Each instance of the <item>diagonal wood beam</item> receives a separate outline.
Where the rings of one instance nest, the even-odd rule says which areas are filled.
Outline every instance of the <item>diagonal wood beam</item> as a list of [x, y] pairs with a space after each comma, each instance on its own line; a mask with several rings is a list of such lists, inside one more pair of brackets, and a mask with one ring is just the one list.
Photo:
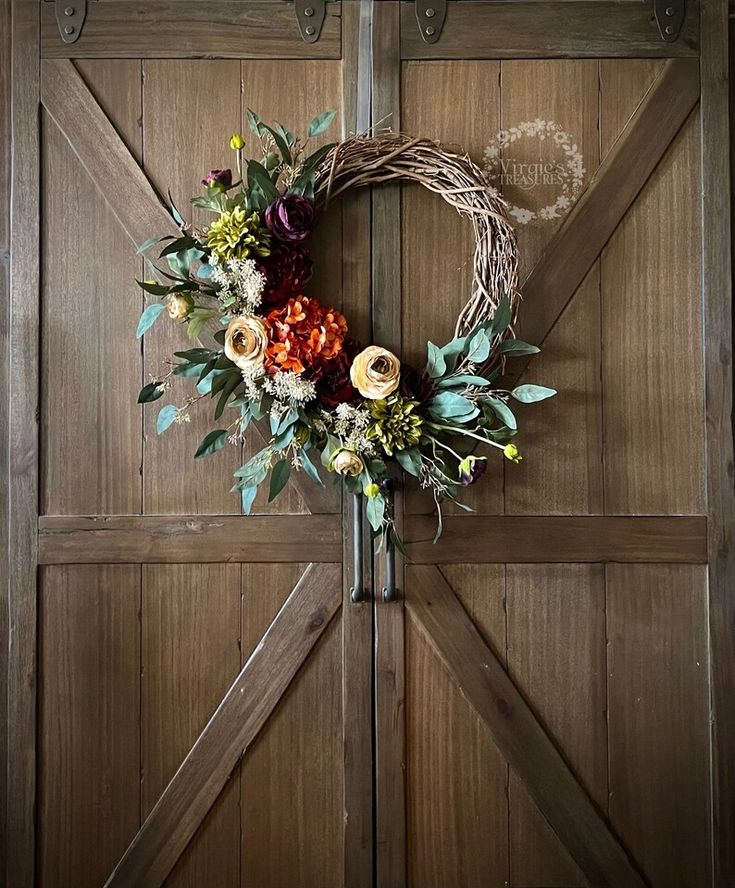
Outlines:
[[[685, 122], [699, 98], [699, 60], [694, 58], [669, 60], [644, 97], [561, 226], [528, 276], [522, 288], [525, 308], [521, 312], [518, 336], [540, 346], [556, 323], [585, 277]], [[509, 377], [515, 381], [521, 376], [530, 358], [513, 361]]]
[[490, 730], [498, 748], [522, 780], [538, 807], [594, 888], [644, 888], [646, 883], [565, 761], [497, 657], [485, 642], [441, 573], [435, 566], [414, 566], [409, 568], [406, 586], [406, 605], [423, 633], [466, 699]]
[[[132, 242], [136, 247], [155, 235], [180, 234], [178, 227], [151, 182], [130, 151], [70, 60], [62, 59], [44, 59], [41, 63], [41, 101], [47, 112], [68, 141], [80, 162], [100, 192]], [[334, 512], [339, 508], [333, 491], [323, 491], [301, 473], [295, 473], [290, 480], [310, 513]], [[249, 429], [262, 447], [267, 441], [258, 425], [254, 423]]]
[[311, 563], [195, 743], [107, 881], [105, 888], [160, 888], [216, 799], [241, 756], [254, 740], [341, 604], [341, 565]]

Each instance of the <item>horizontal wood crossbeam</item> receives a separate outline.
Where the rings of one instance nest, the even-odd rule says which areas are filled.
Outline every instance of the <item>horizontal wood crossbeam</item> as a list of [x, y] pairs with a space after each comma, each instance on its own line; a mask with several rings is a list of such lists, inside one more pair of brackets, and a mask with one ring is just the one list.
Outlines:
[[473, 0], [473, 2], [450, 2], [440, 40], [429, 45], [422, 40], [417, 26], [413, 2], [403, 2], [401, 9], [401, 55], [403, 59], [462, 59], [642, 57], [698, 56], [699, 50], [699, 12], [697, 2], [688, 2], [686, 16], [679, 39], [671, 44], [662, 40], [649, 5], [641, 2], [618, 2], [614, 0], [578, 0], [572, 3], [561, 0], [531, 0], [521, 3], [505, 3], [494, 0]]
[[406, 606], [465, 698], [489, 729], [499, 750], [520, 778], [541, 812], [589, 881], [595, 888], [644, 888], [646, 883], [569, 767], [495, 654], [485, 642], [438, 568], [426, 566], [409, 568], [406, 584]]
[[89, 4], [87, 17], [80, 38], [73, 45], [65, 44], [60, 38], [52, 3], [41, 3], [41, 55], [45, 58], [235, 58], [321, 59], [341, 58], [340, 14], [342, 4], [334, 2], [327, 3], [326, 16], [318, 41], [308, 44], [301, 38], [293, 5], [282, 0], [178, 0], [105, 0]]
[[[47, 111], [67, 140], [86, 171], [116, 216], [125, 232], [136, 247], [155, 235], [181, 234], [158, 193], [83, 80], [70, 60], [44, 60], [41, 64], [41, 100]], [[339, 507], [337, 494], [332, 490], [323, 491], [302, 473], [296, 473], [289, 482], [296, 490], [310, 513], [335, 512]], [[267, 443], [257, 423], [250, 426], [249, 434], [261, 446]]]
[[422, 564], [467, 563], [595, 563], [600, 562], [707, 563], [707, 519], [703, 516], [453, 516], [445, 517], [442, 537], [433, 545], [436, 523], [434, 515], [412, 517], [406, 521], [406, 545], [410, 561]]
[[[540, 346], [560, 318], [571, 299], [697, 103], [699, 96], [699, 62], [695, 59], [670, 60], [651, 86], [578, 200], [530, 273], [522, 288], [526, 311], [521, 312], [518, 336]], [[518, 379], [531, 359], [525, 358], [513, 362], [512, 379]]]
[[[39, 564], [109, 563], [217, 563], [236, 562], [293, 563], [303, 561], [305, 551], [311, 561], [339, 561], [342, 541], [339, 515], [196, 515], [188, 516], [42, 516], [39, 520]], [[415, 563], [587, 563], [602, 562], [707, 563], [707, 518], [698, 516], [447, 516], [441, 538], [434, 544], [435, 516], [418, 514], [407, 521], [405, 533], [409, 559]]]
[[39, 564], [121, 563], [222, 563], [231, 562], [298, 563], [308, 559], [315, 562], [341, 561], [342, 555], [341, 519], [339, 515], [327, 515], [171, 516], [91, 517], [40, 517], [39, 522]]
[[341, 567], [337, 564], [312, 565], [307, 569], [161, 796], [106, 883], [106, 888], [159, 888], [194, 835], [240, 758], [254, 740], [341, 604]]

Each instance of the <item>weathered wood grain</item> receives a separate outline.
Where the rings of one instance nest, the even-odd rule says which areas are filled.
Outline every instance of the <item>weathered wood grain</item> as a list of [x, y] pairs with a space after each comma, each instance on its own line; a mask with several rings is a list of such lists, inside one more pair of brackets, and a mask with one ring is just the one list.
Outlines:
[[51, 888], [98, 888], [138, 828], [140, 808], [140, 568], [136, 566], [55, 566], [42, 570], [39, 599], [39, 665], [38, 802], [39, 812], [38, 883]]
[[467, 700], [490, 730], [499, 749], [524, 783], [527, 790], [588, 880], [596, 886], [645, 888], [645, 881], [541, 725], [496, 655], [483, 639], [438, 569], [432, 566], [414, 566], [407, 571], [406, 601], [408, 609]]
[[[531, 365], [527, 382], [540, 380], [560, 393], [539, 409], [519, 407], [520, 446], [525, 458], [520, 466], [501, 460], [504, 470], [505, 513], [514, 514], [569, 514], [602, 513], [602, 429], [600, 375], [601, 348], [599, 271], [594, 263]], [[585, 184], [599, 167], [598, 95], [598, 61], [582, 59], [557, 59], [549, 60], [509, 60], [501, 62], [502, 129], [509, 130], [531, 120], [550, 120], [571, 136], [571, 140], [582, 159]], [[552, 138], [521, 138], [501, 149], [510, 174], [502, 185], [503, 196], [515, 206], [537, 212], [554, 203], [561, 194], [559, 183], [526, 185], [514, 180], [514, 174], [527, 175], [542, 162], [561, 169], [569, 161]], [[536, 218], [524, 225], [514, 222], [522, 278], [529, 272], [566, 217], [568, 210], [560, 209], [556, 219]], [[521, 318], [541, 310], [531, 294], [522, 302]], [[489, 453], [490, 462], [497, 462], [498, 453]]]
[[[374, 785], [375, 789], [375, 875], [379, 888], [403, 888], [406, 884], [406, 814], [405, 760], [406, 752], [405, 723], [404, 613], [402, 601], [385, 604], [379, 599], [385, 561], [383, 556], [375, 561], [374, 584], [377, 591], [374, 609], [375, 765]], [[401, 347], [401, 188], [396, 185], [374, 190], [372, 196], [372, 339], [399, 354]], [[401, 115], [399, 39], [399, 4], [390, 0], [373, 4], [372, 21], [372, 122], [401, 131]], [[396, 505], [397, 527], [401, 530], [403, 506], [399, 490]], [[402, 588], [403, 568], [397, 563], [397, 584]]]
[[[605, 157], [580, 198], [522, 286], [525, 301], [535, 309], [522, 315], [519, 326], [519, 336], [528, 341], [541, 345], [628, 209], [656, 167], [696, 103], [699, 95], [699, 74], [696, 60], [674, 59], [669, 61], [636, 110], [625, 129]], [[509, 375], [514, 379], [519, 377], [529, 361], [519, 360], [514, 362]]]
[[[151, 60], [143, 62], [143, 128], [145, 136], [145, 174], [158, 194], [169, 194], [183, 215], [202, 227], [213, 218], [210, 213], [189, 206], [190, 197], [202, 193], [201, 179], [209, 169], [233, 167], [234, 155], [228, 144], [229, 135], [241, 129], [240, 64], [234, 60]], [[240, 497], [231, 491], [234, 471], [242, 464], [240, 446], [227, 446], [217, 453], [196, 461], [192, 458], [200, 442], [213, 427], [214, 402], [204, 400], [190, 408], [190, 422], [174, 426], [161, 436], [156, 433], [156, 419], [162, 403], [181, 403], [194, 392], [194, 380], [177, 380], [171, 393], [153, 404], [144, 406], [143, 512], [152, 514], [241, 513]], [[161, 373], [174, 352], [192, 347], [183, 325], [171, 323], [166, 315], [147, 332], [143, 340], [144, 369], [143, 382]], [[192, 127], [192, 118], [204, 112], [211, 125]], [[226, 427], [235, 417], [229, 409], [223, 414], [221, 427]], [[186, 133], [173, 152], [172, 137], [174, 133]], [[160, 234], [161, 225], [148, 229], [146, 239]], [[154, 296], [146, 296], [146, 303], [160, 301]], [[258, 436], [253, 436], [257, 447], [262, 445]], [[156, 277], [146, 268], [146, 277]]]
[[[578, 778], [602, 813], [607, 812], [607, 751], [604, 566], [600, 565], [517, 565], [507, 565], [508, 672], [525, 698], [531, 702], [538, 717], [553, 736]], [[512, 772], [509, 788], [511, 884], [585, 886], [586, 881], [533, 802], [523, 782]]]
[[118, 517], [45, 516], [40, 519], [40, 563], [147, 563], [262, 562], [299, 562], [307, 552], [316, 561], [336, 561], [341, 559], [342, 540], [339, 516], [193, 516], [174, 515]]
[[[325, 888], [343, 888], [346, 884], [343, 870], [344, 792], [343, 751], [342, 658], [350, 653], [343, 650], [343, 622], [346, 616], [344, 611], [330, 624], [266, 724], [243, 758], [239, 780], [242, 812], [241, 845], [242, 887], [318, 886]], [[256, 647], [306, 565], [253, 565], [243, 566], [243, 606], [242, 623], [243, 659], [247, 658]]]
[[[699, 202], [691, 198], [699, 187], [700, 137], [696, 115], [692, 114], [673, 142], [604, 249], [600, 261], [602, 297], [601, 332], [603, 343], [602, 380], [605, 448], [604, 461], [604, 500], [607, 513], [688, 514], [705, 512], [704, 417], [700, 248], [701, 222]], [[601, 108], [603, 151], [608, 147], [636, 103], [651, 72], [648, 64], [605, 60], [601, 66]]]
[[[145, 565], [142, 569], [141, 642], [141, 768], [141, 817], [146, 818], [240, 669], [240, 565]], [[237, 781], [228, 782], [166, 881], [167, 888], [200, 888], [215, 878], [220, 888], [240, 888], [240, 795]]]
[[253, 741], [341, 604], [339, 566], [313, 565], [306, 571], [195, 743], [106, 883], [107, 888], [159, 888], [213, 804], [240, 757]]
[[340, 2], [329, 3], [319, 40], [311, 44], [304, 43], [299, 33], [293, 6], [267, 0], [218, 0], [204, 4], [189, 0], [106, 0], [89, 6], [83, 32], [75, 44], [65, 44], [60, 40], [53, 5], [41, 6], [41, 52], [44, 57], [223, 58], [340, 58]]
[[[430, 888], [449, 886], [482, 886], [486, 888], [504, 888], [509, 883], [508, 804], [508, 767], [479, 716], [467, 703], [413, 619], [406, 620], [406, 708], [407, 853], [408, 884]], [[486, 641], [504, 658], [506, 643], [505, 580], [503, 565], [457, 565], [445, 570], [451, 585]]]
[[[113, 210], [84, 170], [68, 141], [50, 116], [42, 115], [42, 238], [41, 405], [41, 512], [56, 514], [135, 514], [141, 511], [141, 408], [136, 402], [141, 383], [141, 346], [132, 335], [140, 313], [141, 297], [134, 280], [140, 277], [140, 259], [130, 247]], [[95, 60], [85, 64], [85, 79], [105, 104], [111, 121], [131, 152], [139, 156], [142, 151], [140, 62]]]
[[[735, 709], [732, 705], [732, 689], [735, 685], [735, 599], [732, 589], [735, 572], [735, 496], [732, 483], [735, 462], [733, 451], [732, 258], [732, 214], [728, 191], [732, 196], [732, 167], [728, 162], [728, 105], [731, 125], [734, 121], [732, 91], [735, 86], [735, 30], [724, 3], [707, 0], [702, 4], [702, 96], [701, 101], [702, 145], [702, 278], [704, 315], [706, 448], [707, 452], [707, 507], [709, 515], [709, 610], [713, 720], [713, 762], [714, 882], [720, 886], [735, 882], [735, 756]], [[730, 63], [728, 72], [728, 23], [730, 36]], [[735, 139], [730, 139], [730, 152], [735, 151]]]
[[670, 565], [611, 565], [606, 568], [607, 584], [610, 798], [610, 820], [646, 872], [652, 885], [676, 888], [711, 885], [709, 819], [709, 690], [706, 613], [706, 568], [702, 566]]
[[[344, 774], [343, 795], [343, 883], [357, 888], [371, 888], [374, 852], [373, 807], [373, 718], [372, 680], [373, 671], [372, 612], [373, 566], [369, 557], [363, 556], [363, 575], [358, 578], [364, 590], [364, 602], [352, 603], [349, 590], [353, 584], [352, 515], [356, 500], [342, 493], [342, 521], [343, 543], [342, 570], [343, 594], [341, 671], [342, 681], [342, 765]], [[354, 335], [363, 342], [368, 342], [371, 319], [371, 289], [370, 192], [364, 188], [341, 201], [342, 246], [341, 269], [342, 302]], [[371, 75], [370, 59], [369, 8], [365, 2], [348, 2], [342, 6], [342, 136], [347, 137], [369, 122], [370, 106], [362, 91]], [[363, 522], [363, 553], [370, 553], [369, 527]]]
[[681, 34], [675, 43], [663, 43], [650, 9], [643, 4], [632, 2], [617, 3], [612, 0], [580, 0], [572, 4], [559, 0], [532, 0], [519, 7], [513, 3], [498, 3], [493, 0], [450, 3], [440, 40], [433, 44], [425, 44], [419, 32], [412, 3], [403, 2], [401, 16], [401, 54], [404, 59], [480, 59], [582, 57], [592, 58], [615, 56], [626, 58], [647, 57], [697, 56], [699, 32], [697, 3], [687, 4], [687, 12]]
[[14, 372], [9, 384], [8, 431], [8, 648], [7, 711], [8, 750], [7, 811], [7, 852], [6, 867], [8, 888], [34, 888], [36, 765], [36, 651], [37, 603], [36, 599], [38, 484], [38, 419], [39, 258], [38, 243], [39, 228], [38, 45], [38, 7], [34, 0], [17, 0], [11, 9], [11, 132], [13, 144], [10, 239], [10, 332], [8, 340], [8, 361]]
[[406, 527], [406, 539], [409, 561], [423, 564], [515, 562], [521, 563], [624, 562], [656, 562], [705, 563], [707, 559], [707, 519], [703, 516], [461, 516], [445, 518], [442, 535], [436, 544], [432, 543], [436, 528], [436, 516], [417, 516]]

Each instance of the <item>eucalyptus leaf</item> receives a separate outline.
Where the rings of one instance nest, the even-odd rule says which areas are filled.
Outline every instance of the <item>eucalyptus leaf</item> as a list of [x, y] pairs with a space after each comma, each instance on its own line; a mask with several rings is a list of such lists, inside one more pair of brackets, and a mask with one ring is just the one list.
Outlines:
[[213, 454], [223, 448], [227, 442], [228, 434], [227, 430], [217, 429], [208, 433], [202, 441], [196, 451], [194, 458], [199, 458]]
[[419, 477], [422, 462], [420, 453], [418, 449], [414, 447], [404, 450], [396, 451], [396, 458], [398, 462], [404, 470], [415, 477]]
[[258, 161], [252, 160], [248, 162], [247, 169], [248, 183], [257, 185], [269, 203], [278, 197], [279, 193], [265, 168]]
[[215, 420], [221, 417], [228, 400], [242, 380], [240, 374], [233, 374], [231, 379], [226, 384], [223, 388], [214, 415]]
[[368, 498], [366, 509], [366, 514], [369, 523], [372, 529], [377, 532], [382, 526], [385, 514], [386, 502], [382, 494], [379, 494], [374, 497]]
[[472, 386], [480, 388], [489, 386], [492, 383], [486, 378], [470, 374], [458, 374], [455, 376], [449, 376], [440, 380], [437, 384], [437, 388], [442, 389], [447, 388]]
[[165, 390], [163, 385], [159, 382], [155, 381], [144, 386], [140, 391], [138, 397], [138, 403], [149, 403], [159, 399], [163, 395]]
[[157, 434], [161, 434], [172, 425], [176, 418], [179, 409], [173, 405], [165, 405], [159, 412], [157, 419], [156, 428]]
[[485, 400], [487, 404], [491, 407], [498, 419], [511, 430], [517, 430], [517, 422], [514, 414], [504, 401], [496, 397], [488, 396]]
[[318, 473], [317, 469], [311, 461], [307, 453], [303, 449], [300, 454], [301, 460], [302, 468], [311, 480], [323, 487], [324, 483]]
[[268, 501], [272, 502], [283, 489], [287, 483], [290, 475], [291, 465], [288, 459], [282, 459], [275, 464], [272, 470], [270, 484]]
[[245, 515], [249, 515], [251, 511], [258, 489], [256, 484], [256, 486], [245, 487], [242, 491], [241, 496], [242, 510]]
[[467, 349], [467, 360], [476, 364], [481, 364], [489, 357], [490, 351], [490, 342], [488, 336], [484, 330], [480, 329], [472, 336]]
[[189, 234], [175, 239], [168, 244], [159, 254], [159, 258], [164, 258], [167, 256], [185, 251], [193, 248], [197, 248], [199, 242]]
[[557, 393], [554, 389], [536, 385], [526, 384], [515, 388], [511, 393], [512, 397], [521, 402], [526, 403], [531, 403], [543, 400], [553, 396]]
[[246, 115], [249, 126], [254, 135], [260, 137], [263, 125], [259, 116], [255, 112], [248, 108], [246, 111]]
[[500, 344], [499, 349], [499, 353], [510, 356], [517, 356], [535, 354], [541, 352], [538, 347], [517, 339], [509, 339]]
[[137, 338], [143, 336], [147, 330], [151, 327], [159, 316], [164, 310], [165, 306], [160, 303], [153, 303], [145, 308], [141, 316], [137, 327], [136, 334]]
[[285, 138], [274, 128], [266, 124], [261, 124], [262, 128], [270, 133], [285, 163], [292, 166], [293, 160], [292, 155], [288, 144]]
[[308, 137], [312, 138], [324, 132], [329, 126], [336, 115], [336, 110], [330, 110], [320, 113], [310, 121], [308, 128]]
[[171, 288], [154, 281], [142, 281], [136, 280], [136, 283], [145, 291], [152, 295], [159, 296], [168, 294]]
[[471, 414], [476, 409], [471, 401], [460, 395], [450, 391], [441, 391], [428, 404], [428, 410], [436, 417], [443, 419], [454, 419]]
[[446, 371], [446, 361], [441, 349], [430, 341], [427, 344], [428, 359], [427, 366], [427, 370], [429, 377], [433, 379], [443, 376]]

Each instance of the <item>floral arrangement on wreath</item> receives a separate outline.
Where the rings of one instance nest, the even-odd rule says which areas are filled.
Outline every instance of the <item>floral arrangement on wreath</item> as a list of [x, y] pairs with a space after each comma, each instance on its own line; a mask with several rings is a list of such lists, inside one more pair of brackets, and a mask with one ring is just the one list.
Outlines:
[[229, 141], [236, 156], [237, 182], [230, 169], [212, 170], [202, 181], [206, 194], [190, 201], [215, 215], [203, 230], [193, 229], [172, 204], [171, 211], [183, 234], [153, 239], [140, 247], [140, 253], [166, 241], [158, 259], [166, 259], [168, 271], [149, 263], [158, 277], [137, 283], [148, 293], [161, 299], [145, 308], [136, 331], [140, 338], [164, 311], [195, 340], [213, 323], [218, 326], [211, 348], [203, 345], [176, 352], [166, 371], [144, 386], [137, 401], [147, 403], [161, 398], [179, 376], [195, 380], [196, 393], [178, 405], [165, 405], [158, 414], [157, 433], [188, 420], [191, 406], [208, 397], [214, 402], [214, 421], [227, 417], [202, 440], [194, 456], [198, 459], [242, 442], [251, 423], [262, 420], [269, 427], [268, 443], [234, 473], [245, 513], [249, 513], [260, 485], [269, 478], [269, 502], [283, 490], [293, 469], [305, 472], [316, 484], [323, 484], [317, 464], [340, 479], [347, 491], [367, 497], [366, 514], [374, 533], [386, 533], [400, 546], [392, 521], [388, 480], [395, 466], [411, 475], [434, 496], [441, 533], [441, 502], [449, 500], [467, 509], [458, 498], [462, 489], [482, 477], [488, 457], [474, 452], [482, 443], [516, 464], [522, 458], [514, 442], [518, 425], [509, 401], [534, 402], [555, 394], [553, 389], [524, 384], [508, 392], [497, 386], [504, 355], [532, 354], [539, 349], [513, 338], [499, 339], [513, 321], [508, 296], [502, 297], [492, 317], [440, 347], [428, 342], [426, 367], [412, 368], [379, 344], [363, 346], [350, 335], [348, 319], [323, 296], [305, 295], [313, 266], [306, 244], [317, 223], [314, 184], [335, 145], [331, 144], [307, 154], [308, 141], [326, 130], [336, 113], [327, 111], [312, 119], [304, 141], [278, 122], [270, 126], [248, 110], [249, 126], [261, 142], [262, 158], [243, 160], [244, 139], [237, 133]]

